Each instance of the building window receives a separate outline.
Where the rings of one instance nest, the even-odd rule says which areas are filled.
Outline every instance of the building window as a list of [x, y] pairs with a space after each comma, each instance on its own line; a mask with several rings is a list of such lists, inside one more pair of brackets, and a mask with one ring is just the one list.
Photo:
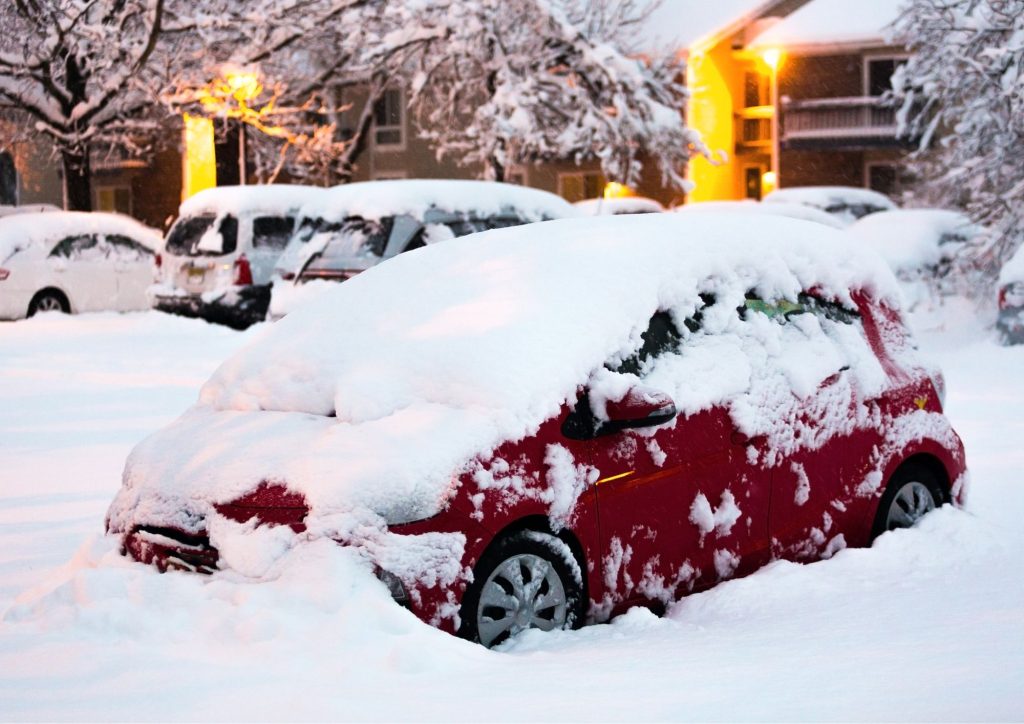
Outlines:
[[770, 76], [765, 74], [753, 71], [747, 71], [744, 76], [744, 107], [748, 108], [772, 105]]
[[558, 177], [558, 194], [568, 201], [574, 202], [601, 197], [607, 180], [601, 172], [573, 172], [571, 173], [560, 173]]
[[97, 186], [95, 191], [96, 197], [96, 211], [115, 212], [130, 215], [132, 212], [132, 196], [130, 186]]
[[886, 57], [884, 58], [866, 58], [865, 63], [865, 95], [876, 97], [881, 96], [892, 89], [892, 77], [897, 69], [906, 64], [907, 58]]
[[0, 205], [8, 205], [12, 206], [17, 204], [18, 197], [17, 190], [17, 173], [13, 157], [11, 153], [3, 150], [0, 154]]
[[374, 139], [376, 147], [400, 147], [404, 146], [403, 122], [404, 112], [403, 93], [401, 89], [387, 89], [377, 102], [374, 109]]

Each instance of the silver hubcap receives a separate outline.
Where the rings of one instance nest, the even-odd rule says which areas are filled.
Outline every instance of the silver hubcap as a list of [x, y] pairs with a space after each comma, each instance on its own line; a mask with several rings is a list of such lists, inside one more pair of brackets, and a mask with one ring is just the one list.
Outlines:
[[43, 296], [37, 303], [37, 309], [44, 312], [53, 311], [62, 311], [62, 306], [60, 302], [57, 298], [50, 296]]
[[520, 554], [507, 559], [492, 572], [482, 587], [477, 616], [477, 628], [481, 643], [489, 647], [505, 635], [512, 636], [528, 628], [538, 628], [546, 631], [566, 627], [567, 609], [565, 588], [558, 574], [547, 560], [531, 554]]
[[887, 518], [887, 529], [904, 528], [912, 526], [922, 517], [935, 508], [935, 502], [931, 492], [927, 486], [922, 483], [914, 481], [906, 484], [897, 493], [890, 506]]

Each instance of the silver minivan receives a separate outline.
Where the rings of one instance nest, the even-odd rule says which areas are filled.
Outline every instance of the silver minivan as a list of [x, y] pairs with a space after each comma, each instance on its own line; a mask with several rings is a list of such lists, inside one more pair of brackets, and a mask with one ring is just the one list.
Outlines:
[[152, 305], [159, 310], [201, 318], [239, 328], [244, 328], [265, 318], [269, 302], [271, 277], [279, 256], [293, 234], [299, 209], [325, 192], [323, 188], [295, 185], [218, 186], [199, 192], [181, 204], [178, 218], [167, 234], [157, 282], [148, 290]]

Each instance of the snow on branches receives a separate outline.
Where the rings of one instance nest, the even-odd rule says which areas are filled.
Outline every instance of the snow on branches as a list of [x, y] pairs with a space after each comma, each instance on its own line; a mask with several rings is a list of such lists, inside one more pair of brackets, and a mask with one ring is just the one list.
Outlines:
[[411, 85], [412, 102], [423, 136], [434, 144], [439, 156], [452, 155], [465, 164], [481, 164], [487, 177], [501, 179], [511, 165], [547, 160], [599, 161], [609, 179], [635, 185], [641, 172], [643, 155], [655, 160], [666, 182], [685, 189], [682, 169], [693, 152], [707, 152], [695, 131], [686, 127], [682, 115], [686, 97], [681, 68], [674, 57], [630, 56], [620, 49], [639, 15], [624, 13], [614, 3], [565, 0], [476, 1], [440, 0], [424, 5], [417, 30], [440, 29], [433, 40], [419, 43]]
[[968, 263], [982, 274], [982, 281], [992, 283], [1004, 262], [1021, 243], [1024, 224], [1024, 0], [910, 0], [895, 26], [895, 33], [914, 53], [906, 67], [898, 71], [893, 83], [897, 96], [902, 100], [901, 127], [911, 136], [921, 136], [920, 152], [934, 193], [947, 205], [965, 207], [975, 220], [990, 227], [992, 235], [986, 244], [974, 250]]

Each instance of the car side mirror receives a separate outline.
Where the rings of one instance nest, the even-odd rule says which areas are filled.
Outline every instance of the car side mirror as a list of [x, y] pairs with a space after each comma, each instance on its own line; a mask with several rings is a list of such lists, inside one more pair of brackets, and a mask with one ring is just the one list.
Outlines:
[[606, 422], [601, 426], [601, 433], [613, 432], [629, 428], [640, 428], [657, 426], [672, 420], [678, 413], [672, 398], [663, 392], [643, 385], [635, 385], [618, 401], [607, 401], [605, 407]]

